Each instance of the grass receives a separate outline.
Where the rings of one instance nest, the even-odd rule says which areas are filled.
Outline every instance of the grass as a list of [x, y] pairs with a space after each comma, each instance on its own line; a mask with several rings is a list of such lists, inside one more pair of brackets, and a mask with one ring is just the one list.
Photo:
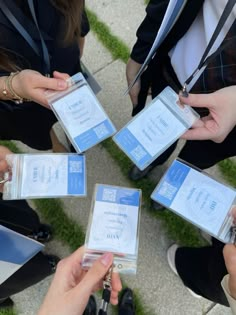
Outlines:
[[85, 235], [81, 226], [77, 222], [70, 218], [66, 215], [63, 209], [63, 205], [61, 201], [57, 199], [38, 199], [33, 201], [34, 202], [42, 217], [46, 222], [52, 225], [55, 237], [68, 245], [73, 252], [75, 250], [84, 244]]
[[13, 310], [15, 309], [9, 308], [8, 309], [0, 310], [0, 315], [16, 315], [16, 312]]
[[129, 57], [129, 49], [118, 37], [113, 35], [110, 30], [109, 27], [99, 20], [97, 16], [91, 11], [87, 8], [86, 9], [86, 13], [87, 13], [90, 24], [92, 30], [99, 40], [103, 45], [105, 47], [108, 49], [114, 59], [119, 59], [126, 63]]
[[222, 160], [219, 164], [219, 167], [224, 177], [231, 186], [236, 187], [236, 162], [232, 160], [228, 159], [223, 161]]

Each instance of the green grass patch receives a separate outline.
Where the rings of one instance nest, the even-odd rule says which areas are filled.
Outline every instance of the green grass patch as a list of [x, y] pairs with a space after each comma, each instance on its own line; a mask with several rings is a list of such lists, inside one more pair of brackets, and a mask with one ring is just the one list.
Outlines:
[[9, 141], [1, 140], [0, 143], [0, 145], [5, 146], [10, 150], [15, 153], [21, 153], [21, 152], [15, 144], [11, 141]]
[[236, 187], [236, 162], [230, 159], [226, 159], [226, 160], [220, 162], [218, 165], [222, 174], [227, 181], [228, 183], [234, 187]]
[[150, 311], [147, 311], [144, 306], [142, 302], [142, 297], [141, 297], [139, 292], [138, 290], [134, 290], [134, 299], [135, 309], [135, 313], [138, 315], [152, 315], [154, 314]]
[[13, 310], [15, 309], [9, 308], [8, 309], [0, 310], [0, 315], [16, 315], [16, 312]]
[[81, 226], [77, 222], [70, 218], [66, 215], [63, 209], [63, 205], [61, 201], [57, 199], [35, 199], [34, 202], [38, 210], [41, 214], [43, 219], [52, 226], [55, 237], [59, 239], [68, 245], [73, 252], [75, 250], [84, 244], [85, 235]]
[[112, 34], [109, 28], [105, 23], [101, 22], [95, 14], [87, 8], [86, 9], [86, 10], [90, 24], [92, 30], [99, 40], [109, 51], [114, 59], [119, 59], [126, 63], [129, 57], [130, 52], [129, 49], [126, 44], [125, 44], [116, 36]]

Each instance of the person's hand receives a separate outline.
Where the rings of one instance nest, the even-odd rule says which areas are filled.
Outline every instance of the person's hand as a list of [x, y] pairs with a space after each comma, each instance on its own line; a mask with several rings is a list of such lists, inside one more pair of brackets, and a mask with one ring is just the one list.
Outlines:
[[[9, 170], [9, 167], [6, 161], [6, 155], [11, 154], [13, 153], [7, 148], [3, 146], [0, 146], [0, 176], [2, 180], [4, 176], [4, 173]], [[0, 192], [4, 191], [3, 190], [3, 185], [5, 184], [0, 184]]]
[[[229, 280], [228, 284], [230, 293], [233, 298], [236, 299], [236, 246], [233, 244], [228, 244], [224, 246], [223, 253], [227, 270], [229, 274]], [[231, 210], [231, 215], [233, 216], [234, 220], [234, 222], [232, 223], [236, 224], [236, 206], [233, 206]]]
[[48, 90], [61, 91], [67, 89], [67, 84], [66, 80], [70, 76], [67, 74], [54, 71], [53, 78], [49, 78], [44, 76], [38, 72], [33, 70], [27, 70], [29, 69], [20, 71], [13, 79], [12, 82], [12, 86], [17, 95], [21, 96], [22, 98], [29, 99], [37, 103], [49, 108], [47, 100], [45, 96], [45, 91]]
[[180, 101], [193, 107], [203, 107], [209, 109], [209, 115], [200, 119], [192, 128], [185, 132], [181, 138], [188, 140], [211, 140], [217, 143], [221, 143], [227, 136], [236, 124], [236, 86], [231, 86], [219, 90], [213, 93], [207, 94], [191, 94], [187, 97], [180, 96]]
[[[84, 247], [81, 247], [70, 256], [60, 261], [57, 267], [56, 273], [45, 299], [39, 311], [38, 315], [81, 315], [86, 307], [89, 297], [94, 290], [98, 289], [99, 285], [101, 285], [101, 281], [109, 269], [113, 262], [113, 255], [109, 253], [104, 254], [101, 258], [97, 260], [87, 272], [81, 269], [81, 263], [84, 251]], [[112, 277], [112, 281], [111, 304], [118, 304], [118, 293], [121, 289], [121, 282], [118, 274], [113, 273]]]
[[[127, 82], [128, 86], [132, 83], [142, 65], [136, 62], [132, 59], [130, 58], [128, 61], [126, 68], [126, 72]], [[138, 96], [140, 91], [141, 85], [140, 77], [131, 89], [129, 93], [131, 100], [132, 103], [134, 107], [137, 105], [138, 101]]]
[[232, 296], [235, 300], [236, 298], [236, 248], [234, 244], [228, 244], [224, 246], [223, 253], [225, 261], [225, 264], [229, 274], [229, 280], [228, 285], [231, 297]]

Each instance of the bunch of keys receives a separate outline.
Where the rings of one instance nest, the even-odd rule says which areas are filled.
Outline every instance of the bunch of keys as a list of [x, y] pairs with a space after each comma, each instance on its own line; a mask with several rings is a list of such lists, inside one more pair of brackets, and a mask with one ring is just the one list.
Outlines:
[[107, 310], [110, 300], [111, 293], [112, 289], [112, 287], [111, 283], [112, 279], [113, 265], [112, 265], [109, 270], [105, 276], [104, 280], [103, 281], [103, 292], [102, 296], [101, 307], [100, 307], [98, 315], [107, 315]]
[[185, 84], [184, 84], [181, 90], [182, 96], [184, 97], [188, 97], [187, 85]]

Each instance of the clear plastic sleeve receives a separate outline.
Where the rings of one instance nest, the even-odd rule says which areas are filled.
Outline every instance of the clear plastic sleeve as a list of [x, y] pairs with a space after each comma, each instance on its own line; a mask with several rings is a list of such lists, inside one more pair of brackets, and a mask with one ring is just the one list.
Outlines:
[[235, 226], [232, 211], [233, 206], [236, 205], [236, 190], [228, 185], [222, 183], [211, 176], [192, 165], [180, 159], [176, 159], [167, 170], [153, 192], [151, 198], [162, 205], [219, 240], [225, 243], [228, 243], [236, 241], [232, 237], [233, 230]]
[[10, 175], [9, 180], [3, 185], [3, 199], [8, 200], [43, 198], [66, 197], [70, 197], [74, 196], [79, 197], [85, 197], [87, 192], [86, 179], [86, 161], [84, 155], [72, 154], [52, 154], [12, 154], [5, 156], [10, 169]]
[[94, 261], [100, 257], [104, 252], [112, 252], [114, 255], [114, 271], [127, 274], [135, 274], [137, 269], [139, 235], [141, 195], [141, 190], [135, 189], [108, 185], [96, 184], [92, 202], [88, 225], [85, 242], [85, 253], [83, 259], [82, 266], [86, 269], [90, 267]]
[[82, 74], [83, 73], [77, 73], [77, 74], [68, 79], [68, 88], [64, 91], [57, 92], [47, 91], [46, 93], [46, 97], [53, 111], [69, 139], [78, 153], [84, 152], [85, 151], [109, 137], [113, 135], [116, 131], [115, 127], [109, 118]]
[[178, 96], [170, 87], [166, 87], [159, 95], [116, 134], [113, 139], [116, 143], [128, 156], [140, 170], [144, 170], [149, 165], [183, 134], [186, 130], [192, 126], [197, 119], [199, 119], [199, 115], [188, 105], [180, 105]]

